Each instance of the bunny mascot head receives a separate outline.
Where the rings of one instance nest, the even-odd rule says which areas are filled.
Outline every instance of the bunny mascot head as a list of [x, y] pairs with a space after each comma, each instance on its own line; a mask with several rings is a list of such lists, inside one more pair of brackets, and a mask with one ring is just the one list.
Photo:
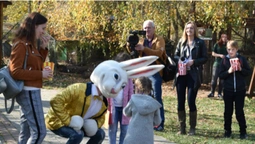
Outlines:
[[[90, 78], [93, 83], [78, 83], [70, 85], [59, 94], [54, 97], [50, 100], [51, 107], [47, 114], [45, 118], [47, 128], [53, 131], [59, 131], [63, 128], [69, 127], [69, 130], [72, 135], [68, 136], [70, 141], [76, 138], [75, 134], [79, 134], [84, 133], [91, 138], [95, 136], [97, 140], [103, 140], [105, 137], [98, 138], [99, 137], [105, 134], [99, 134], [104, 132], [101, 128], [104, 123], [105, 119], [105, 115], [107, 110], [108, 104], [106, 98], [113, 98], [117, 96], [121, 89], [123, 89], [128, 82], [128, 78], [137, 78], [143, 76], [148, 76], [152, 75], [161, 70], [165, 66], [161, 65], [148, 65], [155, 61], [159, 57], [155, 56], [146, 56], [148, 57], [143, 57], [120, 62], [112, 60], [108, 60], [101, 63], [95, 68], [90, 77]], [[65, 134], [63, 132], [60, 136]]]
[[150, 64], [155, 61], [158, 57], [156, 56], [146, 56], [148, 57], [144, 57], [128, 60], [123, 62], [119, 62], [112, 60], [105, 61], [101, 63], [95, 68], [90, 77], [91, 80], [98, 88], [105, 97], [112, 98], [117, 96], [119, 91], [127, 85], [128, 78], [137, 78], [143, 76], [149, 76], [154, 74], [160, 70], [165, 66], [161, 65], [154, 65], [148, 66], [146, 65]]

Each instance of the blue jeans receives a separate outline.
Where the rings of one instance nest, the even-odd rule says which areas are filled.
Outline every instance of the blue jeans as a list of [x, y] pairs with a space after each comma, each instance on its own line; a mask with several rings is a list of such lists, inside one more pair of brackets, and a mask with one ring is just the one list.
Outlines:
[[[82, 130], [81, 130], [78, 132], [72, 128], [67, 126], [64, 126], [56, 130], [52, 130], [53, 133], [62, 137], [69, 138], [66, 144], [80, 144], [80, 143], [83, 139], [84, 136], [86, 136]], [[94, 136], [90, 137], [89, 142], [88, 140], [87, 144], [101, 144], [103, 141], [105, 137], [105, 132], [100, 127], [97, 132]]]
[[115, 110], [114, 123], [110, 125], [109, 126], [108, 133], [109, 131], [109, 140], [110, 144], [116, 144], [116, 135], [118, 128], [118, 121], [120, 124], [120, 133], [119, 144], [123, 144], [124, 139], [126, 135], [128, 127], [128, 125], [124, 125], [120, 123], [122, 123], [123, 107], [115, 107]]
[[162, 77], [161, 77], [159, 72], [155, 74], [154, 75], [149, 77], [152, 82], [152, 86], [154, 91], [154, 96], [156, 99], [162, 106], [160, 109], [160, 113], [162, 121], [163, 122], [165, 121], [164, 110], [164, 108], [162, 98]]
[[20, 105], [20, 130], [18, 143], [20, 144], [29, 143], [34, 143], [39, 144], [43, 143], [43, 140], [46, 135], [46, 129], [44, 117], [42, 102], [41, 97], [41, 91], [39, 90], [23, 90], [16, 98], [17, 103]]

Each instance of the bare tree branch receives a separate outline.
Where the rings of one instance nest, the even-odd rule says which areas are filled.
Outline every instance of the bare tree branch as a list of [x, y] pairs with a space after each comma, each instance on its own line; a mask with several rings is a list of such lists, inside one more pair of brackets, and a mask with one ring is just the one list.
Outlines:
[[246, 38], [239, 33], [235, 30], [232, 28], [230, 29], [238, 36], [245, 40], [246, 39], [248, 38]]

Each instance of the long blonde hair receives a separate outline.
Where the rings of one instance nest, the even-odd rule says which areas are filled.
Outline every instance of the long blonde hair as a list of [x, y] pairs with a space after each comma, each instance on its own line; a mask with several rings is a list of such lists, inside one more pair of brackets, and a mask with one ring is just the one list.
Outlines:
[[196, 23], [192, 21], [190, 21], [186, 23], [184, 28], [181, 40], [182, 40], [182, 44], [187, 41], [187, 37], [186, 30], [188, 24], [192, 24], [194, 28], [194, 38], [198, 38], [198, 31]]

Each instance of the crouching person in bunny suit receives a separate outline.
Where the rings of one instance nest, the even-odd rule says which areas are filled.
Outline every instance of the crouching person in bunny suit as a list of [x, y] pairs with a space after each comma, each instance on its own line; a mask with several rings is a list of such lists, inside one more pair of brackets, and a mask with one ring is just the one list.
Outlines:
[[138, 58], [120, 62], [115, 61], [111, 60], [105, 61], [101, 63], [95, 68], [90, 77], [92, 83], [79, 83], [73, 84], [69, 86], [50, 100], [51, 107], [48, 112], [45, 118], [46, 127], [56, 134], [63, 137], [68, 138], [67, 144], [79, 144], [82, 140], [84, 136], [91, 137], [86, 144], [101, 144], [105, 136], [105, 132], [101, 128], [104, 123], [108, 104], [106, 98], [113, 98], [117, 96], [119, 91], [128, 83], [128, 78], [137, 78], [143, 76], [148, 76], [152, 75], [161, 70], [165, 66], [161, 65], [154, 65], [146, 66], [153, 62], [159, 57], [155, 56], [148, 56], [146, 57]]

